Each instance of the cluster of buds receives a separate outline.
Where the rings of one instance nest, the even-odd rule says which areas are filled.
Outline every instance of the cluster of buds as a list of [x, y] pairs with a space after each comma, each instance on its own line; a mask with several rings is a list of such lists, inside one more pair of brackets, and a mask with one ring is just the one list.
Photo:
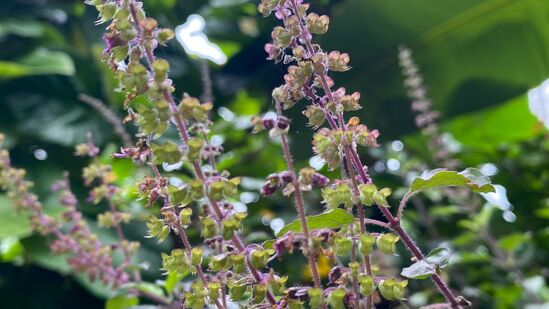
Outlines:
[[208, 113], [213, 107], [213, 103], [209, 102], [202, 104], [200, 102], [197, 98], [191, 97], [185, 94], [179, 106], [179, 111], [183, 119], [189, 120], [193, 120], [199, 122], [204, 122], [208, 120]]
[[275, 118], [266, 116], [261, 118], [259, 117], [253, 117], [251, 121], [253, 126], [252, 133], [257, 133], [263, 130], [269, 131], [269, 135], [273, 137], [278, 136], [283, 133], [287, 133], [289, 129], [290, 125], [290, 120], [285, 117], [279, 117]]
[[294, 185], [296, 181], [301, 190], [307, 191], [314, 187], [325, 187], [329, 182], [328, 178], [312, 168], [305, 168], [300, 171], [297, 180], [295, 174], [289, 171], [286, 171], [278, 173], [273, 173], [267, 176], [267, 180], [262, 187], [261, 192], [264, 196], [269, 196], [273, 194], [278, 190], [283, 189], [283, 193], [287, 195], [291, 194], [295, 189]]
[[371, 206], [375, 203], [377, 205], [385, 207], [389, 207], [387, 200], [387, 198], [391, 195], [392, 191], [390, 188], [383, 188], [379, 190], [375, 184], [369, 183], [371, 184], [363, 184], [359, 185], [358, 189], [360, 193], [360, 200], [362, 204], [367, 206]]
[[432, 102], [427, 96], [427, 91], [423, 83], [423, 78], [419, 71], [419, 69], [415, 63], [412, 55], [412, 51], [402, 45], [399, 49], [398, 59], [402, 70], [402, 74], [405, 78], [404, 85], [407, 90], [407, 94], [412, 101], [411, 108], [416, 114], [415, 123], [421, 129], [428, 139], [427, 143], [429, 148], [434, 155], [434, 159], [443, 166], [449, 168], [454, 168], [460, 163], [453, 159], [441, 136], [437, 122], [439, 118], [439, 112], [432, 110]]

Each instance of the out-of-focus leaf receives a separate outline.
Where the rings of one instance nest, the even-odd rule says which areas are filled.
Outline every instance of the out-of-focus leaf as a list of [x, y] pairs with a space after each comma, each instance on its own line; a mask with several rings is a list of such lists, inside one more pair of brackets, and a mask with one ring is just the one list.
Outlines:
[[468, 168], [461, 172], [451, 171], [443, 169], [436, 169], [425, 173], [420, 177], [417, 178], [412, 181], [410, 191], [413, 193], [435, 187], [448, 186], [461, 186], [468, 187], [475, 192], [492, 192], [496, 189], [490, 184], [490, 179], [482, 174], [479, 170], [472, 168]]
[[239, 115], [247, 115], [249, 116], [256, 115], [261, 111], [262, 102], [256, 97], [251, 96], [245, 91], [243, 90], [238, 92], [233, 102], [230, 106], [230, 110], [234, 112]]
[[[336, 228], [353, 222], [354, 216], [350, 214], [346, 211], [340, 208], [336, 208], [321, 214], [313, 216], [308, 216], [307, 219], [308, 226], [310, 230], [320, 229], [327, 228]], [[282, 236], [286, 233], [291, 231], [294, 232], [301, 232], [302, 228], [300, 220], [295, 220], [282, 228], [276, 235], [278, 237]]]
[[157, 285], [149, 282], [141, 282], [137, 283], [130, 283], [123, 286], [122, 288], [131, 289], [135, 289], [141, 292], [152, 294], [158, 297], [165, 298], [165, 295], [163, 289]]
[[9, 237], [16, 237], [21, 238], [30, 235], [32, 231], [28, 217], [24, 212], [16, 212], [13, 208], [9, 199], [4, 195], [0, 195], [0, 238]]
[[530, 234], [526, 233], [514, 233], [503, 237], [499, 239], [499, 244], [501, 248], [508, 251], [512, 251], [516, 249], [521, 245], [527, 242], [530, 238]]
[[74, 64], [70, 56], [60, 51], [53, 51], [42, 48], [39, 48], [15, 62], [5, 61], [0, 61], [0, 81], [33, 75], [42, 75], [57, 74], [70, 76], [74, 74], [75, 70]]
[[105, 309], [125, 309], [130, 308], [139, 304], [139, 300], [138, 298], [134, 296], [122, 295], [118, 295], [109, 299], [108, 299], [105, 305]]
[[10, 34], [15, 35], [22, 37], [27, 37], [31, 38], [38, 37], [42, 35], [44, 31], [44, 27], [40, 22], [33, 20], [25, 20], [7, 19], [9, 20], [0, 21], [0, 38]]
[[24, 249], [21, 243], [17, 237], [7, 237], [3, 238], [0, 238], [0, 262], [22, 262], [22, 256]]
[[538, 121], [530, 112], [528, 108], [528, 100], [526, 95], [522, 95], [499, 106], [490, 108], [478, 112], [462, 115], [447, 122], [442, 125], [442, 130], [450, 132], [461, 143], [465, 146], [486, 151], [495, 150], [497, 146], [506, 143], [524, 141], [532, 138], [541, 132], [542, 127], [538, 125]]

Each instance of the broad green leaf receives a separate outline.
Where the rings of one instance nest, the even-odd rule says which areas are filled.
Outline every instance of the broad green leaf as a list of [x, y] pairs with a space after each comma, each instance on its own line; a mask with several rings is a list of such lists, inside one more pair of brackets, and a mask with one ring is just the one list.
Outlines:
[[57, 74], [70, 76], [74, 74], [75, 70], [74, 64], [70, 56], [65, 53], [58, 51], [51, 51], [43, 48], [39, 48], [16, 61], [0, 61], [0, 81], [34, 75], [42, 75]]
[[105, 309], [125, 309], [130, 308], [139, 304], [139, 300], [138, 298], [134, 296], [124, 295], [118, 295], [109, 299], [108, 299], [105, 305]]
[[[308, 226], [310, 230], [320, 229], [327, 228], [336, 228], [353, 222], [354, 217], [346, 211], [340, 208], [336, 208], [318, 215], [312, 216], [308, 216], [307, 219]], [[277, 234], [276, 236], [279, 237], [290, 231], [295, 232], [301, 232], [302, 228], [300, 220], [295, 220], [282, 228]]]
[[507, 251], [512, 251], [516, 249], [521, 245], [525, 243], [531, 238], [530, 234], [526, 233], [514, 233], [509, 235], [508, 235], [499, 239], [499, 244], [501, 248]]
[[468, 168], [461, 172], [451, 171], [443, 169], [436, 169], [425, 173], [420, 177], [413, 180], [411, 184], [410, 192], [414, 193], [435, 187], [456, 186], [468, 187], [475, 192], [493, 192], [494, 188], [490, 183], [490, 179], [482, 174], [479, 170], [472, 168]]
[[30, 235], [32, 231], [28, 217], [26, 213], [22, 212], [16, 212], [13, 208], [9, 199], [4, 195], [0, 195], [0, 238], [9, 237], [16, 237], [21, 238]]
[[0, 22], [0, 38], [10, 34], [15, 35], [22, 37], [26, 37], [31, 38], [38, 37], [42, 35], [44, 31], [44, 26], [40, 22], [33, 20], [23, 20], [9, 19]]
[[163, 289], [155, 284], [148, 282], [142, 282], [138, 283], [132, 283], [126, 284], [121, 288], [135, 289], [141, 292], [143, 292], [155, 295], [159, 297], [165, 297], [165, 295]]
[[407, 278], [412, 279], [425, 279], [437, 273], [438, 269], [441, 269], [447, 266], [450, 255], [450, 250], [446, 248], [441, 247], [433, 250], [429, 253], [425, 259], [416, 262], [410, 266], [402, 269], [401, 275]]

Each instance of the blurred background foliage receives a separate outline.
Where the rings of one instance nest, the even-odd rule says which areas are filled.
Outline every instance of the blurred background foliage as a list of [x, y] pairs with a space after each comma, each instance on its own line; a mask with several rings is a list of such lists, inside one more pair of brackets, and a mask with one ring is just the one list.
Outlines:
[[[415, 125], [397, 60], [398, 46], [403, 43], [413, 49], [436, 110], [442, 113], [441, 126], [453, 146], [453, 155], [467, 166], [496, 168], [494, 182], [505, 187], [516, 218], [503, 218], [501, 209], [481, 203], [477, 215], [471, 215], [438, 192], [420, 197], [427, 213], [418, 212], [413, 206], [408, 208], [406, 226], [426, 252], [441, 241], [454, 250], [454, 261], [446, 271], [452, 276], [452, 286], [458, 288], [480, 308], [522, 308], [529, 304], [549, 302], [549, 290], [546, 283], [549, 272], [549, 142], [546, 130], [528, 110], [527, 91], [549, 77], [549, 2], [545, 0], [469, 0], [451, 1], [429, 0], [414, 1], [404, 0], [326, 0], [312, 2], [315, 11], [331, 15], [331, 29], [320, 41], [324, 49], [350, 53], [353, 70], [344, 74], [333, 74], [337, 84], [362, 93], [364, 108], [356, 114], [370, 127], [381, 130], [382, 147], [363, 156], [377, 182], [395, 188], [404, 187], [412, 174], [434, 166], [424, 140]], [[101, 60], [103, 26], [93, 26], [97, 13], [77, 0], [2, 0], [0, 7], [0, 130], [6, 134], [14, 164], [26, 168], [48, 210], [54, 213], [59, 209], [49, 187], [52, 181], [61, 177], [63, 171], [69, 171], [76, 191], [84, 202], [86, 193], [79, 180], [81, 169], [87, 162], [73, 158], [73, 145], [85, 141], [88, 131], [104, 150], [103, 161], [113, 164], [118, 183], [127, 190], [128, 210], [138, 218], [148, 212], [134, 198], [133, 184], [145, 172], [124, 161], [112, 161], [108, 155], [122, 144], [107, 121], [95, 110], [77, 98], [82, 93], [101, 99], [122, 117], [122, 96], [115, 92], [116, 81]], [[269, 224], [276, 218], [289, 222], [296, 216], [292, 207], [281, 197], [257, 200], [257, 189], [266, 175], [284, 168], [277, 145], [263, 135], [250, 135], [249, 117], [271, 109], [270, 90], [281, 83], [285, 68], [266, 61], [263, 46], [268, 40], [275, 20], [258, 17], [254, 0], [146, 0], [145, 9], [164, 26], [172, 28], [183, 23], [189, 14], [198, 13], [206, 19], [209, 39], [220, 46], [230, 60], [224, 66], [210, 65], [215, 100], [216, 138], [224, 143], [225, 152], [218, 167], [246, 177], [242, 187], [249, 193], [240, 199], [250, 212], [248, 241], [261, 241], [274, 237]], [[24, 216], [14, 214], [7, 199], [0, 192], [0, 296], [3, 308], [101, 308], [110, 291], [77, 275], [70, 275], [63, 258], [49, 255], [44, 239], [32, 234]], [[180, 96], [184, 91], [199, 97], [202, 93], [201, 61], [187, 56], [176, 40], [159, 52], [172, 63], [171, 75]], [[168, 250], [174, 243], [155, 244], [142, 238], [145, 232], [142, 222], [136, 221], [124, 227], [129, 238], [143, 240], [139, 258], [149, 265], [144, 277], [149, 281], [161, 280], [159, 252]], [[310, 141], [312, 131], [306, 128], [304, 118], [297, 107], [289, 111], [293, 121], [293, 151], [300, 166], [306, 166], [311, 156]], [[481, 237], [486, 228], [504, 254], [504, 262], [520, 270], [523, 281], [517, 281], [512, 272], [496, 265], [493, 248]], [[413, 283], [407, 306], [418, 307], [432, 296], [429, 282]], [[296, 263], [276, 263], [276, 268], [289, 270], [295, 283], [307, 276], [303, 260], [295, 256]], [[318, 194], [308, 194], [307, 199], [311, 213], [321, 212]], [[83, 206], [82, 210], [92, 221], [104, 206]], [[96, 229], [105, 242], [114, 241], [112, 232]], [[398, 168], [388, 168], [388, 160], [397, 160]], [[395, 260], [396, 266], [407, 266], [406, 259]], [[399, 304], [381, 304], [381, 309]]]

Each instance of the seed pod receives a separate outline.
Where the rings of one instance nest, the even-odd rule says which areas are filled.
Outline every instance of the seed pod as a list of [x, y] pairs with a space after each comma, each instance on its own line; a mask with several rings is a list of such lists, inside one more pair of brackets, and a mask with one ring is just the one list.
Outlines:
[[228, 269], [229, 264], [228, 266], [229, 259], [226, 254], [222, 254], [211, 257], [209, 264], [209, 267], [211, 271], [215, 272], [219, 272], [219, 271]]
[[255, 250], [250, 253], [250, 262], [254, 268], [259, 269], [263, 269], [267, 264], [269, 256], [269, 254], [267, 250]]
[[344, 299], [347, 292], [345, 288], [338, 288], [333, 290], [332, 290], [329, 296], [328, 301], [328, 302], [332, 309], [343, 309], [345, 308]]
[[271, 283], [271, 287], [273, 291], [274, 292], [278, 294], [282, 293], [285, 289], [285, 285], [288, 279], [288, 276], [285, 276], [281, 277], [276, 277]]
[[259, 304], [260, 303], [265, 299], [266, 293], [268, 290], [268, 289], [267, 285], [263, 284], [256, 284], [253, 289], [253, 296], [251, 301], [255, 304]]
[[201, 219], [201, 226], [202, 224], [201, 231], [201, 236], [204, 238], [210, 238], [215, 236], [216, 234], [216, 224], [214, 220], [210, 217], [205, 217]]
[[229, 293], [230, 296], [233, 301], [237, 301], [241, 300], [246, 292], [247, 286], [246, 284], [241, 284], [237, 282], [233, 281], [229, 281], [228, 283]]
[[196, 247], [191, 250], [191, 261], [193, 265], [201, 265], [204, 253], [204, 249], [200, 247]]
[[380, 236], [376, 239], [376, 243], [379, 250], [386, 254], [390, 254], [391, 255], [395, 254], [396, 250], [396, 244], [400, 239], [401, 238], [397, 235], [392, 233], [387, 233]]
[[328, 31], [329, 21], [329, 17], [325, 15], [319, 16], [318, 14], [314, 13], [310, 13], [307, 17], [307, 27], [310, 32], [314, 34], [320, 34], [320, 35], [325, 33]]
[[319, 308], [323, 302], [323, 290], [319, 288], [309, 288], [307, 291], [309, 298], [309, 304], [311, 308]]
[[208, 287], [209, 295], [210, 299], [217, 299], [220, 297], [220, 293], [221, 285], [218, 281], [213, 281], [208, 283]]
[[193, 212], [191, 208], [182, 208], [179, 215], [180, 217], [180, 221], [181, 225], [185, 228], [191, 223], [191, 216]]
[[342, 236], [334, 239], [334, 250], [335, 254], [339, 256], [343, 256], [347, 255], [351, 252], [353, 244], [353, 241], [349, 238]]
[[376, 237], [372, 235], [368, 234], [361, 234], [359, 240], [359, 249], [362, 255], [368, 255], [372, 253], [374, 242], [376, 241]]
[[370, 295], [375, 291], [375, 287], [373, 278], [371, 276], [367, 276], [363, 275], [365, 276], [359, 276], [358, 279], [360, 286], [360, 293], [365, 297]]
[[407, 287], [408, 281], [406, 280], [400, 281], [393, 278], [380, 281], [379, 286], [379, 290], [383, 297], [389, 300], [398, 300], [404, 298], [405, 290], [406, 285]]
[[359, 184], [360, 198], [361, 202], [363, 205], [372, 206], [373, 204], [373, 193], [377, 191], [377, 187], [373, 184], [361, 184], [360, 186]]
[[245, 256], [242, 254], [234, 254], [229, 257], [233, 272], [237, 273], [241, 273], [245, 271], [246, 269], [246, 265]]

